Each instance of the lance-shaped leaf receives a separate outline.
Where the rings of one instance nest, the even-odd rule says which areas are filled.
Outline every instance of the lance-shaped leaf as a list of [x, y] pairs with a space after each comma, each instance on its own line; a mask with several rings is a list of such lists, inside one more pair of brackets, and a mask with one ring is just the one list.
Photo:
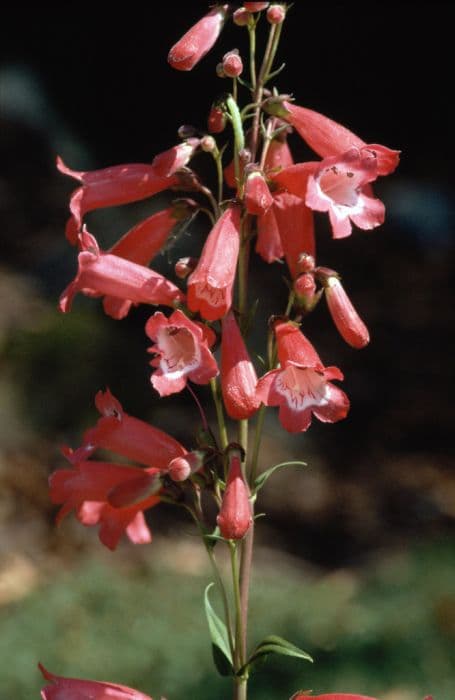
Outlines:
[[212, 582], [206, 587], [204, 595], [204, 606], [209, 628], [210, 635], [212, 643], [212, 650], [214, 662], [217, 669], [221, 676], [233, 675], [233, 663], [228, 636], [228, 632], [225, 624], [217, 615], [211, 605], [208, 594], [214, 583]]
[[313, 663], [313, 659], [309, 654], [281, 637], [274, 635], [269, 635], [261, 641], [244, 666], [238, 671], [237, 675], [241, 675], [247, 670], [251, 670], [253, 665], [270, 654], [275, 654], [289, 656], [302, 659]]
[[292, 460], [292, 461], [283, 462], [275, 465], [271, 467], [259, 475], [255, 480], [253, 487], [253, 493], [257, 493], [264, 485], [268, 479], [276, 470], [289, 466], [300, 466], [304, 467], [308, 465], [305, 462]]

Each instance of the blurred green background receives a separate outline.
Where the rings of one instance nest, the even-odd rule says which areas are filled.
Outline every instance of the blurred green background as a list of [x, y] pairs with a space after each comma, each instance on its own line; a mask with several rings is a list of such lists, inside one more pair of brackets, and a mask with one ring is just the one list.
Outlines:
[[[296, 101], [341, 121], [368, 141], [403, 149], [403, 159], [397, 174], [374, 187], [387, 206], [386, 224], [375, 232], [358, 232], [344, 241], [331, 241], [324, 216], [319, 217], [318, 263], [337, 269], [371, 331], [372, 345], [360, 353], [342, 344], [323, 305], [306, 322], [307, 331], [326, 363], [342, 367], [352, 407], [348, 420], [332, 426], [314, 424], [308, 434], [288, 437], [279, 426], [273, 410], [268, 417], [262, 464], [264, 469], [283, 459], [305, 459], [308, 469], [277, 474], [262, 492], [261, 507], [269, 517], [258, 522], [256, 567], [252, 590], [251, 644], [270, 632], [283, 635], [315, 656], [314, 666], [291, 659], [268, 660], [251, 681], [251, 700], [284, 700], [298, 689], [368, 693], [384, 700], [420, 700], [430, 692], [436, 700], [455, 698], [455, 480], [453, 452], [453, 316], [454, 208], [450, 184], [452, 164], [446, 152], [451, 132], [447, 89], [453, 9], [446, 3], [396, 3], [389, 8], [373, 1], [366, 12], [341, 3], [330, 8], [295, 3], [280, 53], [288, 66], [279, 81], [280, 90], [294, 93]], [[139, 308], [120, 324], [103, 315], [96, 300], [78, 298], [70, 316], [58, 315], [55, 300], [75, 273], [75, 255], [62, 236], [72, 184], [54, 171], [56, 152], [73, 168], [88, 169], [124, 162], [145, 162], [174, 143], [180, 123], [204, 124], [212, 100], [227, 87], [215, 77], [214, 66], [224, 52], [238, 45], [240, 31], [228, 27], [218, 46], [191, 75], [172, 72], [165, 63], [166, 50], [208, 6], [198, 1], [111, 13], [108, 21], [61, 9], [16, 15], [10, 8], [1, 53], [0, 206], [2, 245], [0, 284], [0, 697], [37, 698], [42, 684], [36, 666], [38, 659], [55, 673], [118, 682], [142, 689], [156, 698], [230, 698], [229, 683], [215, 676], [202, 608], [203, 590], [212, 577], [191, 524], [165, 506], [150, 513], [155, 542], [149, 548], [123, 544], [114, 555], [101, 549], [94, 530], [85, 530], [69, 518], [57, 532], [47, 492], [47, 474], [64, 464], [58, 446], [79, 444], [81, 432], [95, 421], [93, 396], [108, 385], [129, 413], [152, 421], [191, 447], [198, 418], [188, 394], [160, 401], [149, 388], [144, 323], [151, 310]], [[168, 203], [167, 196], [88, 217], [89, 226], [106, 247], [137, 221]], [[255, 261], [251, 298], [260, 297], [258, 317], [263, 322], [286, 303], [281, 269]], [[157, 266], [170, 275], [173, 260], [199, 246], [204, 232], [197, 222]], [[311, 157], [294, 135], [290, 142], [298, 158]], [[203, 157], [194, 162], [208, 178], [212, 172]], [[252, 340], [260, 352], [264, 333], [261, 329]]]

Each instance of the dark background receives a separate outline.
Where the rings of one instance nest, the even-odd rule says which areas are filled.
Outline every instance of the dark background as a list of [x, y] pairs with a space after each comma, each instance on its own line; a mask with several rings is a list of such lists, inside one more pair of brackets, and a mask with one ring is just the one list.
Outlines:
[[[386, 202], [386, 224], [371, 232], [355, 231], [349, 239], [332, 242], [324, 215], [317, 216], [319, 263], [337, 269], [371, 331], [372, 345], [356, 352], [340, 340], [322, 304], [305, 325], [326, 363], [342, 367], [352, 407], [348, 420], [332, 426], [315, 424], [307, 435], [287, 437], [271, 417], [266, 436], [266, 456], [306, 458], [312, 469], [290, 483], [288, 474], [278, 478], [276, 489], [264, 492], [264, 504], [271, 519], [259, 529], [259, 542], [284, 549], [326, 569], [362, 565], [377, 552], [401, 550], [418, 542], [442, 542], [453, 537], [455, 509], [453, 442], [454, 207], [451, 186], [453, 109], [448, 108], [452, 90], [453, 7], [451, 3], [335, 3], [331, 5], [296, 2], [289, 15], [277, 59], [288, 64], [276, 83], [281, 91], [293, 93], [296, 103], [323, 112], [366, 140], [402, 150], [399, 171], [375, 184], [375, 192]], [[103, 317], [96, 301], [77, 299], [74, 314], [61, 318], [54, 309], [57, 296], [75, 273], [75, 253], [65, 242], [63, 233], [72, 182], [56, 173], [54, 166], [56, 152], [74, 169], [95, 169], [118, 163], [147, 162], [177, 141], [176, 128], [185, 122], [203, 128], [212, 100], [228, 87], [215, 76], [215, 65], [228, 48], [244, 47], [244, 31], [228, 24], [216, 47], [190, 74], [173, 71], [165, 61], [168, 49], [206, 9], [206, 2], [167, 2], [140, 9], [135, 4], [98, 15], [93, 6], [76, 4], [70, 8], [11, 11], [3, 27], [1, 83], [0, 181], [2, 232], [0, 323], [3, 372], [0, 406], [2, 454], [19, 465], [13, 478], [10, 471], [1, 474], [7, 492], [36, 518], [45, 517], [45, 539], [51, 537], [53, 512], [47, 503], [45, 475], [61, 463], [55, 444], [77, 444], [83, 428], [94, 422], [93, 395], [108, 384], [130, 413], [149, 418], [190, 445], [195, 412], [187, 396], [160, 402], [148, 390], [143, 325], [149, 310], [137, 309], [121, 325]], [[258, 261], [253, 280], [254, 293], [261, 297], [260, 318], [286, 303], [281, 271]], [[102, 243], [113, 240], [152, 209], [143, 203], [90, 218]], [[177, 532], [173, 512], [153, 513], [154, 528], [171, 535]], [[7, 519], [5, 550], [24, 543]], [[311, 157], [295, 134], [290, 141], [297, 158]], [[26, 460], [37, 466], [23, 477]], [[187, 250], [191, 242], [185, 238], [176, 251]], [[164, 258], [159, 265], [167, 272], [171, 264]], [[210, 170], [200, 158], [201, 169], [210, 176]]]

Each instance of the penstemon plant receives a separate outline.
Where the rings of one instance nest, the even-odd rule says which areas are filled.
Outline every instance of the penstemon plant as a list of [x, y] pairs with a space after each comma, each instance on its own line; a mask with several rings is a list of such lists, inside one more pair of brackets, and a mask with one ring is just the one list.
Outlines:
[[[234, 700], [246, 700], [248, 679], [268, 654], [281, 654], [312, 662], [310, 655], [281, 637], [271, 635], [250, 646], [247, 631], [256, 506], [261, 489], [277, 469], [304, 462], [262, 464], [261, 439], [267, 407], [278, 406], [281, 425], [290, 433], [306, 432], [314, 416], [327, 424], [346, 418], [350, 401], [336, 383], [344, 378], [338, 367], [325, 366], [301, 326], [324, 295], [336, 328], [347, 343], [358, 350], [369, 343], [369, 334], [342, 285], [338, 272], [317, 263], [313, 211], [328, 212], [334, 239], [350, 236], [353, 224], [363, 230], [377, 227], [384, 221], [384, 204], [373, 195], [371, 183], [397, 168], [399, 152], [377, 144], [368, 144], [345, 127], [277, 92], [273, 80], [282, 71], [274, 63], [289, 6], [284, 3], [247, 2], [241, 7], [214, 5], [171, 49], [167, 60], [174, 69], [191, 71], [215, 43], [225, 23], [231, 20], [250, 37], [247, 70], [237, 49], [227, 52], [215, 70], [231, 86], [208, 109], [207, 130], [180, 127], [181, 143], [156, 156], [151, 164], [127, 164], [90, 172], [73, 171], [58, 158], [58, 169], [81, 183], [71, 196], [66, 237], [78, 250], [78, 273], [61, 295], [59, 309], [67, 313], [77, 292], [101, 298], [105, 312], [114, 319], [123, 319], [135, 304], [167, 307], [152, 314], [144, 329], [151, 342], [151, 388], [163, 398], [188, 388], [200, 414], [202, 426], [189, 449], [163, 430], [127, 413], [109, 390], [98, 392], [94, 400], [101, 417], [84, 435], [80, 447], [62, 449], [69, 466], [50, 475], [51, 502], [60, 505], [57, 522], [72, 511], [83, 525], [98, 525], [100, 541], [113, 551], [124, 534], [135, 544], [151, 542], [151, 532], [143, 513], [164, 501], [186, 510], [196, 526], [212, 566], [214, 579], [205, 592], [204, 601], [216, 669], [222, 675], [232, 677]], [[268, 263], [286, 261], [288, 298], [287, 308], [275, 309], [267, 328], [259, 329], [266, 341], [261, 378], [257, 376], [247, 345], [255, 319], [255, 305], [249, 292], [249, 270], [253, 262], [252, 249]], [[166, 208], [140, 222], [108, 250], [102, 250], [83, 222], [87, 212], [146, 199], [167, 189], [185, 194]], [[111, 683], [60, 677], [39, 666], [48, 683], [41, 693], [43, 700], [81, 700], [109, 698], [151, 699], [140, 691]], [[198, 213], [207, 217], [211, 227], [202, 250], [175, 261], [175, 283], [149, 267], [155, 256], [166, 247], [176, 231], [186, 230]], [[190, 166], [193, 156], [202, 152], [213, 160], [216, 183], [212, 191]], [[294, 129], [319, 158], [295, 164], [286, 137]], [[210, 385], [217, 425], [213, 427], [193, 385]], [[256, 30], [262, 25], [269, 30], [263, 56], [256, 55]], [[367, 700], [366, 696], [334, 693], [311, 697], [321, 700]], [[122, 456], [121, 464], [96, 460], [98, 448]], [[218, 563], [220, 548], [226, 549], [231, 564], [229, 575]], [[212, 586], [217, 588], [222, 604], [216, 613], [212, 602]], [[309, 691], [296, 691], [293, 700], [308, 698]], [[283, 267], [277, 266], [277, 281], [281, 284]]]

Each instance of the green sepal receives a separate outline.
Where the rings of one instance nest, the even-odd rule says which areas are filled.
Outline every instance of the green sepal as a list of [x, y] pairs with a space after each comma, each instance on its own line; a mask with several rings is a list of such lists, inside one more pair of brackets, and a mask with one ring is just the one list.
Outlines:
[[218, 616], [213, 609], [209, 600], [208, 593], [214, 583], [212, 582], [206, 587], [204, 595], [204, 606], [209, 628], [210, 635], [212, 643], [212, 649], [213, 659], [218, 673], [222, 676], [234, 675], [233, 662], [229, 642], [227, 629], [225, 624]]
[[302, 659], [313, 663], [313, 659], [309, 654], [281, 637], [274, 635], [270, 635], [263, 639], [249, 658], [246, 663], [236, 674], [240, 676], [250, 671], [255, 664], [270, 654], [275, 654], [288, 656]]
[[275, 465], [259, 475], [255, 480], [253, 486], [253, 492], [256, 493], [262, 488], [270, 476], [277, 470], [284, 467], [291, 466], [307, 466], [306, 462], [292, 460], [292, 461], [283, 462]]

